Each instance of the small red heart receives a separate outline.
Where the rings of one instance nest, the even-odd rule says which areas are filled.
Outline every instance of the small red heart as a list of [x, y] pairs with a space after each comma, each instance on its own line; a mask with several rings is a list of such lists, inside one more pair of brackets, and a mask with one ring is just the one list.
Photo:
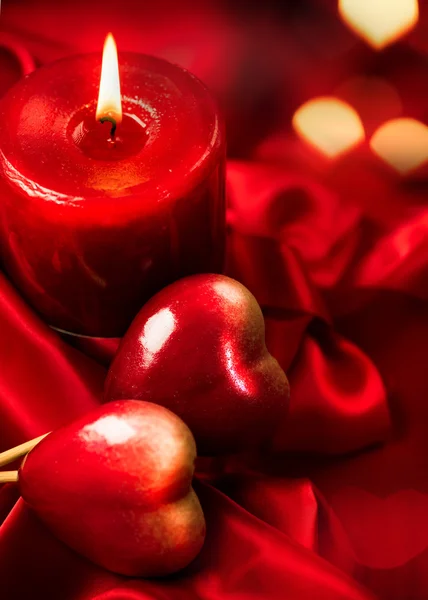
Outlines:
[[396, 568], [405, 564], [428, 549], [428, 495], [412, 489], [401, 490], [383, 498], [361, 489], [354, 487], [346, 487], [337, 492], [332, 499], [331, 505], [347, 534], [356, 557], [359, 563], [374, 569], [389, 569]]
[[266, 350], [263, 314], [253, 295], [240, 283], [223, 275], [206, 274], [189, 277], [174, 283], [157, 294], [142, 308], [124, 338], [108, 373], [105, 396], [107, 400], [130, 397], [161, 404], [180, 416], [189, 427], [195, 437], [198, 449], [202, 454], [215, 454], [238, 451], [260, 444], [270, 439], [279, 422], [283, 421], [287, 413], [289, 390], [287, 378], [278, 363]]
[[149, 403], [129, 400], [108, 404], [49, 435], [30, 452], [19, 471], [19, 485], [22, 496], [38, 516], [58, 538], [79, 553], [108, 570], [130, 576], [154, 576], [172, 573], [188, 565], [195, 557], [203, 545], [205, 534], [205, 520], [197, 497], [191, 486], [196, 449], [191, 432], [178, 417], [162, 407]]

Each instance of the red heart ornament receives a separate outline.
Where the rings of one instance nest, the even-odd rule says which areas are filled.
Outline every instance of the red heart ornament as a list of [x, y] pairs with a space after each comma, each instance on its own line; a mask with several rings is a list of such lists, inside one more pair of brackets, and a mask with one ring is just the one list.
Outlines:
[[286, 417], [289, 398], [289, 386], [285, 374], [277, 362], [266, 350], [264, 321], [260, 307], [251, 293], [237, 281], [221, 275], [203, 274], [185, 278], [167, 287], [156, 295], [142, 308], [123, 339], [107, 376], [105, 397], [107, 401], [130, 397], [161, 404], [179, 415], [192, 431], [200, 454], [218, 454], [238, 451], [261, 444], [271, 438], [277, 425]]
[[180, 570], [193, 560], [203, 545], [205, 534], [205, 520], [197, 497], [191, 486], [196, 449], [191, 432], [179, 418], [164, 408], [151, 403], [129, 400], [108, 404], [49, 435], [30, 452], [19, 471], [19, 483], [22, 496], [38, 516], [58, 538], [79, 553], [108, 570], [130, 576], [155, 576], [168, 574]]

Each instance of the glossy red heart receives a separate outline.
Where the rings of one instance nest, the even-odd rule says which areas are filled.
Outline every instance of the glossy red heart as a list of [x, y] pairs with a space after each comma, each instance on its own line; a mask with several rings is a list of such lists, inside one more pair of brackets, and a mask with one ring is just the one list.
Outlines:
[[216, 454], [239, 451], [261, 444], [271, 439], [278, 423], [286, 418], [289, 396], [289, 386], [285, 374], [277, 362], [266, 350], [264, 320], [260, 307], [251, 293], [237, 281], [221, 275], [203, 274], [185, 278], [163, 289], [142, 308], [123, 339], [107, 377], [105, 396], [107, 401], [130, 397], [161, 404], [180, 416], [193, 432], [200, 454]]
[[19, 485], [22, 496], [39, 517], [60, 540], [95, 563], [111, 571], [132, 576], [154, 576], [172, 573], [188, 565], [201, 549], [205, 535], [205, 520], [198, 499], [191, 486], [196, 450], [191, 432], [179, 418], [163, 407], [150, 403], [128, 400], [108, 404], [49, 435], [30, 452], [19, 471]]

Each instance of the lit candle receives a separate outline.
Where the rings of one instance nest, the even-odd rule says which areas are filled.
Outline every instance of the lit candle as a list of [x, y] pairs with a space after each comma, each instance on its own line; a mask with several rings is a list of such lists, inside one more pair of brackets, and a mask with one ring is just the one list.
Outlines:
[[51, 326], [76, 333], [95, 336], [119, 336], [123, 333], [145, 301], [162, 287], [176, 279], [191, 273], [221, 271], [224, 251], [225, 225], [224, 185], [225, 143], [222, 125], [215, 103], [202, 83], [182, 68], [156, 58], [130, 53], [121, 54], [120, 79], [114, 39], [107, 36], [100, 83], [100, 60], [98, 55], [84, 55], [65, 59], [41, 68], [15, 85], [1, 101], [0, 156], [0, 240], [3, 265], [21, 292]]

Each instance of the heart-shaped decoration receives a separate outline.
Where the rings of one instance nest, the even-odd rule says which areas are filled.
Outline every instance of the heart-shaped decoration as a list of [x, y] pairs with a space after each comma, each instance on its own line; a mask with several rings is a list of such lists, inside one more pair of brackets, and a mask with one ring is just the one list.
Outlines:
[[195, 437], [199, 452], [203, 454], [218, 454], [243, 450], [270, 440], [278, 424], [286, 417], [289, 397], [289, 388], [287, 378], [278, 363], [266, 350], [263, 315], [257, 301], [245, 287], [236, 281], [221, 275], [205, 274], [187, 277], [162, 290], [142, 308], [124, 338], [109, 371], [106, 384], [106, 400], [132, 397], [161, 404], [180, 416], [189, 427]]
[[404, 35], [414, 27], [418, 20], [419, 14], [418, 0], [339, 0], [339, 12], [349, 27], [376, 49], [381, 49]]
[[108, 404], [47, 436], [28, 455], [19, 472], [19, 486], [23, 498], [53, 533], [66, 544], [95, 563], [111, 571], [130, 576], [156, 576], [172, 573], [183, 568], [193, 560], [203, 545], [205, 534], [205, 520], [197, 497], [191, 487], [196, 449], [191, 432], [179, 418], [163, 407], [150, 403], [128, 400]]

